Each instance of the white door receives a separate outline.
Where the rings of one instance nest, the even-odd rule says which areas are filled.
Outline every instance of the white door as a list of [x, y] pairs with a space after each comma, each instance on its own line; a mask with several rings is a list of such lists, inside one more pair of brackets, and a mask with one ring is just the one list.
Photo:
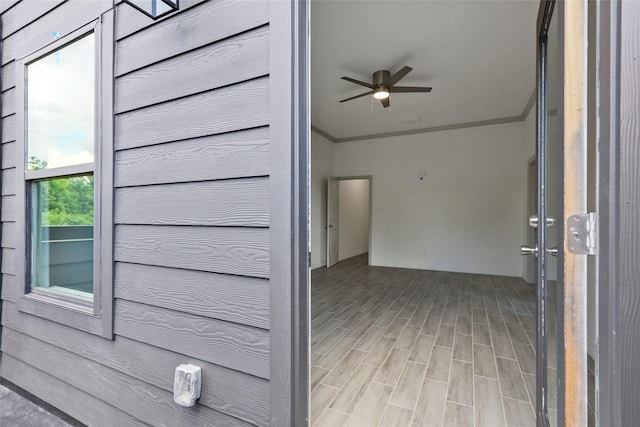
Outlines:
[[327, 203], [327, 267], [330, 267], [338, 262], [338, 249], [339, 227], [339, 181], [334, 178], [328, 178]]

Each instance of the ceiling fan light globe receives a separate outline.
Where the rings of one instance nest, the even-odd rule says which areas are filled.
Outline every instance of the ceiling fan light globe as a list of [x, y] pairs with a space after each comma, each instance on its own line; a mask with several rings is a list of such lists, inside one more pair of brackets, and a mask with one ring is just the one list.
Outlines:
[[374, 97], [375, 98], [379, 100], [385, 99], [389, 97], [389, 92], [385, 89], [379, 89], [375, 91], [373, 95]]

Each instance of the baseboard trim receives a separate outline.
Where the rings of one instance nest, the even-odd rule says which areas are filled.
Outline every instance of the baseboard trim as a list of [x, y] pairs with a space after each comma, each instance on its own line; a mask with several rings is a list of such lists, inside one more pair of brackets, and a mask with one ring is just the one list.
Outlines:
[[362, 255], [368, 252], [368, 248], [364, 248], [366, 249], [363, 249], [352, 251], [346, 254], [344, 257], [340, 258], [339, 257], [339, 261], [348, 260], [346, 259], [352, 258], [357, 256]]

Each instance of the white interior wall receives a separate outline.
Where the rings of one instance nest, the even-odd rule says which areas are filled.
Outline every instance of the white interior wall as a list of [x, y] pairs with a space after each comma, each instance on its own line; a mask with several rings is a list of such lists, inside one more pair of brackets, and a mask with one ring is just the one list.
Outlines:
[[327, 190], [327, 178], [334, 175], [334, 144], [330, 141], [315, 132], [311, 132], [311, 255], [311, 268], [317, 268], [322, 266], [326, 266], [326, 228], [327, 220], [326, 216]]
[[526, 177], [522, 170], [525, 141], [525, 122], [511, 123], [335, 144], [335, 172], [337, 176], [373, 175], [372, 212], [371, 224], [372, 234], [370, 263], [374, 265], [515, 276], [522, 276], [523, 262], [518, 250], [522, 241], [523, 195], [526, 190]]
[[352, 179], [339, 181], [339, 216], [338, 259], [342, 260], [368, 252], [369, 238], [369, 218], [370, 214], [369, 195], [369, 179]]

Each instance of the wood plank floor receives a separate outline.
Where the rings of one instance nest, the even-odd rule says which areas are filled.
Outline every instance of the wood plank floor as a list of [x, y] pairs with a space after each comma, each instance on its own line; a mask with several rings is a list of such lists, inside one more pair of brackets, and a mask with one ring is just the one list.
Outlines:
[[535, 426], [535, 288], [518, 278], [367, 266], [365, 255], [346, 260], [329, 269], [323, 268], [312, 271], [312, 322], [311, 414], [312, 426], [360, 426], [364, 427], [435, 426]]

